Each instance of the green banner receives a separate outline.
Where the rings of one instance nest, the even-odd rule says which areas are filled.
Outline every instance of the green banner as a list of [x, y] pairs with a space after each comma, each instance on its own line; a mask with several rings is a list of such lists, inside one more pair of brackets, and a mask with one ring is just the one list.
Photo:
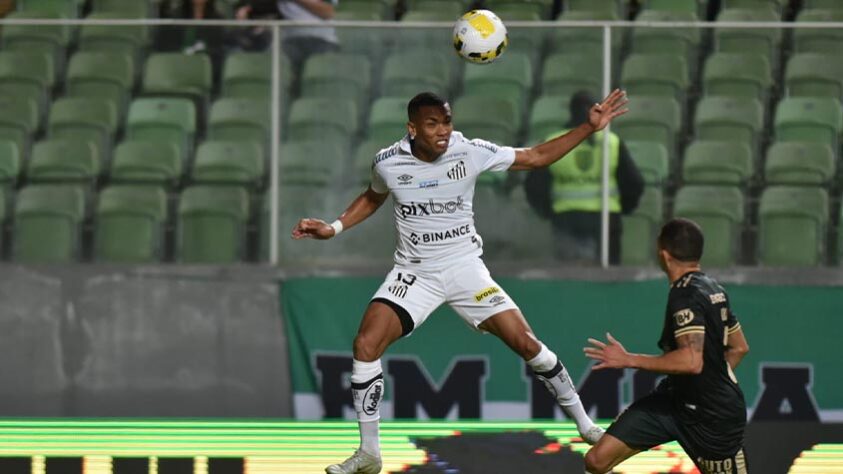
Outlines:
[[[843, 292], [841, 288], [745, 285], [725, 285], [733, 308], [743, 326], [751, 351], [736, 371], [753, 419], [843, 421], [843, 383], [839, 377], [837, 338], [843, 333]], [[552, 403], [526, 373], [524, 362], [493, 336], [474, 332], [445, 304], [409, 337], [395, 343], [382, 359], [387, 387], [382, 413], [385, 418], [449, 418], [516, 419], [553, 417]], [[656, 376], [631, 371], [591, 372], [582, 351], [588, 337], [604, 337], [608, 330], [631, 351], [655, 354], [663, 320], [668, 287], [666, 280], [615, 283], [557, 280], [523, 280], [500, 277], [497, 281], [517, 302], [539, 339], [556, 352], [578, 385], [586, 407], [601, 418], [610, 417], [653, 386]], [[284, 281], [280, 295], [288, 333], [296, 416], [302, 419], [352, 417], [351, 398], [347, 390], [351, 364], [351, 346], [362, 314], [382, 278], [306, 278]]]

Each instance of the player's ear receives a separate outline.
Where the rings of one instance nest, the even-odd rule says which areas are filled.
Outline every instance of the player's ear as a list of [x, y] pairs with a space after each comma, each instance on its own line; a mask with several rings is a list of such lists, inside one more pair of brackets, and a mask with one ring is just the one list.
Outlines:
[[412, 122], [408, 122], [407, 124], [407, 128], [410, 139], [414, 139], [416, 135], [417, 131], [414, 123]]

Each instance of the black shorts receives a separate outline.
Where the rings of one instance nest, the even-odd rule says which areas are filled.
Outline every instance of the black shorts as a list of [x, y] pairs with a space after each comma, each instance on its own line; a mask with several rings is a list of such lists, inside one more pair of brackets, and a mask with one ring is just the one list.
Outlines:
[[724, 440], [734, 436], [734, 429], [724, 437], [701, 425], [685, 425], [680, 422], [675, 414], [673, 403], [668, 394], [657, 391], [635, 402], [622, 413], [608, 429], [607, 433], [620, 440], [631, 448], [643, 451], [671, 441], [677, 441], [703, 474], [747, 474], [748, 470], [742, 443], [742, 437], [737, 437], [730, 448], [719, 452], [733, 452], [728, 456], [723, 456], [711, 450], [713, 444], [723, 445]]

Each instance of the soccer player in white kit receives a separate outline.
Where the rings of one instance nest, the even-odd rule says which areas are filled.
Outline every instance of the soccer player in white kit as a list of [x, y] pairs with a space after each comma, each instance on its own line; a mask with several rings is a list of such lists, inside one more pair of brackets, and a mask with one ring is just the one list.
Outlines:
[[606, 127], [611, 120], [625, 112], [626, 98], [622, 91], [616, 90], [590, 109], [588, 121], [564, 135], [531, 148], [515, 149], [476, 139], [468, 139], [453, 129], [450, 107], [445, 100], [431, 93], [420, 93], [408, 103], [408, 134], [400, 141], [378, 153], [373, 162], [371, 184], [333, 223], [311, 218], [301, 219], [292, 232], [292, 238], [328, 239], [368, 218], [393, 194], [395, 223], [398, 239], [394, 257], [395, 265], [373, 297], [364, 315], [353, 344], [352, 392], [361, 438], [360, 448], [343, 463], [327, 466], [328, 474], [380, 473], [382, 465], [378, 436], [379, 404], [385, 391], [380, 358], [391, 343], [411, 333], [442, 303], [448, 303], [466, 322], [479, 331], [493, 334], [524, 359], [574, 422], [585, 441], [593, 445], [604, 433], [586, 414], [565, 368], [554, 354], [536, 337], [516, 304], [494, 280], [481, 259], [482, 241], [474, 228], [472, 202], [476, 178], [485, 171], [526, 170], [546, 167], [557, 161], [592, 134]]

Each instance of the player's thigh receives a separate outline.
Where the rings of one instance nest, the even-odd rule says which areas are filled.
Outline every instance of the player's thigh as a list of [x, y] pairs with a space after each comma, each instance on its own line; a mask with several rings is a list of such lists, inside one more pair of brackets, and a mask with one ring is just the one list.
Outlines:
[[[488, 319], [500, 313], [515, 310], [520, 316], [520, 310], [510, 296], [494, 280], [480, 258], [471, 258], [456, 264], [446, 277], [446, 285], [447, 289], [446, 300], [465, 322], [471, 327], [482, 332], [481, 324]], [[526, 323], [521, 316], [521, 322]]]
[[634, 403], [622, 412], [607, 430], [608, 434], [619, 440], [632, 449], [643, 451], [667, 442], [677, 440], [679, 436], [675, 416], [674, 418], [671, 402], [667, 395], [659, 392], [654, 392], [634, 402]]
[[419, 272], [400, 266], [395, 266], [374, 295], [370, 303], [380, 303], [391, 308], [398, 317], [402, 329], [401, 336], [406, 336], [422, 324], [433, 311], [444, 302], [445, 291], [441, 282], [435, 275]]
[[620, 463], [641, 451], [642, 450], [633, 448], [622, 441], [609, 434], [604, 434], [595, 446], [592, 447], [586, 454], [585, 459], [587, 472], [594, 474], [601, 474], [609, 471]]

